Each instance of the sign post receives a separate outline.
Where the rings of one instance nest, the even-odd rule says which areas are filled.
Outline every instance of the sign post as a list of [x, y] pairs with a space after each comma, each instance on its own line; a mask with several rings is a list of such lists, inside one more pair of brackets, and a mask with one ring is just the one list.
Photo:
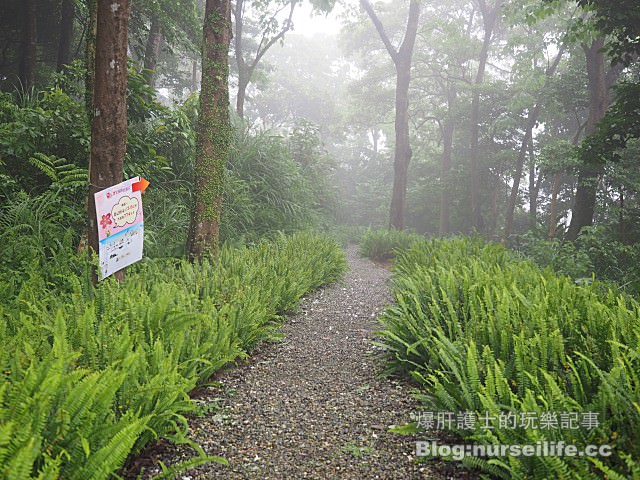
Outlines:
[[144, 233], [143, 212], [141, 194], [150, 183], [139, 176], [128, 180], [95, 193], [95, 197], [99, 245], [100, 273], [100, 280], [142, 259]]

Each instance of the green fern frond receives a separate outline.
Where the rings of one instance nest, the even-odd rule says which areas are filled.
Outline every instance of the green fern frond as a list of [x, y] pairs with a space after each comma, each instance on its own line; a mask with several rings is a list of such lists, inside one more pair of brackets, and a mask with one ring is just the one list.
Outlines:
[[129, 455], [139, 435], [146, 427], [149, 417], [136, 418], [132, 413], [123, 417], [117, 424], [118, 430], [109, 440], [107, 444], [91, 455], [84, 464], [72, 465], [67, 464], [62, 472], [67, 478], [81, 480], [101, 480], [109, 477], [111, 473], [117, 470], [122, 466]]
[[88, 180], [88, 171], [74, 164], [68, 163], [66, 159], [53, 156], [45, 155], [44, 153], [36, 152], [29, 158], [29, 162], [41, 172], [49, 178], [53, 184], [82, 187], [87, 185]]

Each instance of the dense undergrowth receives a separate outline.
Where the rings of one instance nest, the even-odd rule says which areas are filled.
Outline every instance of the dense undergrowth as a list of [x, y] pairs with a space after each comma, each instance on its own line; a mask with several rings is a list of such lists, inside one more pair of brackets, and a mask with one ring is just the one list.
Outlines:
[[148, 260], [130, 270], [124, 285], [109, 279], [95, 288], [90, 283], [90, 264], [79, 259], [70, 262], [77, 271], [61, 269], [56, 284], [54, 272], [41, 268], [36, 258], [19, 279], [14, 274], [0, 277], [0, 335], [3, 344], [0, 353], [0, 426], [0, 477], [10, 479], [43, 478], [90, 479], [108, 478], [134, 452], [153, 439], [163, 435], [183, 442], [186, 429], [185, 415], [192, 409], [187, 393], [228, 362], [241, 358], [257, 343], [277, 335], [278, 313], [294, 307], [303, 293], [339, 278], [346, 265], [341, 248], [327, 237], [302, 233], [238, 249], [223, 248], [218, 263], [208, 262], [196, 266], [175, 258]]
[[[40, 215], [55, 215], [55, 206], [65, 214], [58, 214], [65, 228], [72, 227], [73, 241], [77, 244], [86, 223], [86, 204], [90, 131], [82, 87], [83, 71], [78, 67], [56, 77], [55, 86], [0, 94], [0, 227], [33, 226], [29, 219], [7, 217], [9, 213], [25, 213], [24, 205], [41, 210]], [[251, 126], [234, 117], [231, 151], [226, 168], [222, 218], [220, 232], [222, 241], [239, 245], [258, 241], [262, 238], [280, 232], [291, 233], [302, 229], [319, 228], [331, 223], [337, 206], [336, 191], [331, 181], [335, 164], [322, 147], [318, 127], [300, 120], [287, 131], [273, 131]], [[154, 91], [148, 87], [140, 74], [132, 64], [129, 72], [127, 153], [124, 162], [124, 179], [140, 175], [151, 182], [144, 199], [147, 255], [153, 257], [183, 256], [193, 198], [195, 147], [196, 143], [197, 95], [171, 107], [165, 107], [154, 101]], [[38, 248], [50, 242], [40, 242]]]
[[[422, 400], [432, 412], [475, 412], [477, 417], [490, 415], [492, 429], [480, 422], [457, 429], [454, 421], [452, 429], [468, 440], [486, 444], [526, 445], [544, 441], [563, 441], [581, 448], [587, 445], [611, 445], [614, 453], [609, 457], [508, 456], [492, 459], [466, 457], [465, 462], [502, 478], [524, 479], [569, 478], [575, 479], [606, 478], [640, 478], [640, 449], [637, 442], [640, 432], [640, 305], [632, 298], [603, 283], [578, 284], [572, 279], [518, 258], [505, 248], [478, 240], [461, 238], [449, 240], [424, 240], [399, 253], [396, 260], [393, 287], [395, 302], [382, 316], [381, 342], [387, 350], [390, 369], [408, 372], [423, 388]], [[550, 428], [500, 428], [499, 418], [509, 414], [530, 414], [540, 418], [575, 414], [580, 418], [598, 418], [595, 424], [562, 425], [560, 421]]]
[[403, 231], [392, 229], [368, 229], [359, 239], [359, 250], [362, 255], [377, 260], [385, 260], [394, 258], [397, 252], [407, 248], [415, 242], [424, 237], [416, 233], [404, 230]]
[[589, 281], [594, 275], [596, 279], [615, 283], [619, 289], [637, 297], [640, 293], [640, 243], [625, 244], [621, 242], [606, 227], [584, 227], [575, 243], [563, 242], [557, 239], [551, 240], [543, 240], [530, 233], [515, 237], [512, 248], [528, 258], [532, 259], [539, 265], [545, 267], [549, 266], [557, 273], [569, 276], [575, 279], [583, 279]]

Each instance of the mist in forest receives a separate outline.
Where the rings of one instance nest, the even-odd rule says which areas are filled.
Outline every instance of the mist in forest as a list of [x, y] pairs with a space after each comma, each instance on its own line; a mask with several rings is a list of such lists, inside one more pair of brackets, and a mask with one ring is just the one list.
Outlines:
[[[589, 34], [582, 10], [570, 1], [556, 5], [497, 0], [346, 2], [271, 3], [253, 4], [241, 0], [231, 4], [231, 39], [229, 49], [231, 111], [249, 128], [287, 137], [296, 130], [314, 136], [325, 189], [321, 207], [336, 223], [407, 228], [423, 233], [440, 234], [480, 232], [488, 238], [508, 242], [529, 231], [542, 238], [577, 238], [578, 233], [595, 222], [610, 230], [621, 243], [633, 243], [637, 236], [636, 143], [630, 142], [609, 167], [585, 168], [581, 145], [597, 128], [614, 96], [612, 86], [638, 80], [635, 63], [612, 63], [605, 36]], [[29, 3], [29, 9], [16, 0], [4, 3], [2, 88], [10, 92], [15, 84], [44, 85], [75, 58], [75, 82], [80, 82], [91, 17], [85, 3], [44, 1]], [[191, 9], [139, 1], [133, 5], [129, 29], [128, 52], [140, 85], [153, 89], [155, 98], [166, 106], [179, 105], [201, 88], [201, 26], [205, 1], [193, 2]], [[60, 22], [45, 22], [57, 16]]]
[[[634, 69], [610, 69], [595, 41], [588, 49], [566, 40], [567, 32], [579, 21], [576, 9], [571, 5], [543, 14], [534, 7], [501, 2], [422, 2], [410, 61], [410, 81], [407, 92], [408, 151], [400, 161], [406, 163], [405, 197], [401, 206], [404, 226], [433, 234], [479, 231], [499, 241], [531, 230], [552, 238], [567, 231], [572, 216], [578, 179], [576, 147], [595, 128], [593, 104], [602, 100], [593, 96], [587, 67], [600, 64], [609, 81], [634, 75]], [[361, 5], [342, 6], [340, 16], [331, 14], [331, 34], [324, 33], [313, 26], [318, 17], [295, 18], [293, 31], [264, 57], [265, 78], [253, 86], [252, 101], [245, 118], [269, 128], [283, 128], [301, 117], [318, 126], [324, 147], [336, 163], [335, 184], [340, 190], [340, 222], [382, 226], [390, 224], [389, 211], [397, 171], [396, 113], [397, 67], [394, 59], [406, 37], [411, 2], [378, 2], [372, 7], [385, 38]], [[602, 186], [601, 192], [612, 209], [620, 200], [620, 189]], [[598, 212], [604, 217], [617, 215], [606, 208]], [[627, 235], [632, 227], [628, 222], [623, 228]]]

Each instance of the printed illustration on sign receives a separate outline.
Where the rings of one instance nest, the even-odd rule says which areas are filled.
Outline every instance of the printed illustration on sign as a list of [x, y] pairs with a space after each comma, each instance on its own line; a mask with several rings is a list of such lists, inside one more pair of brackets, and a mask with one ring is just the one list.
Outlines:
[[144, 230], [141, 192], [149, 183], [139, 177], [136, 177], [101, 191], [95, 194], [98, 225], [99, 249], [101, 279], [105, 278], [119, 270], [137, 261], [142, 258]]

